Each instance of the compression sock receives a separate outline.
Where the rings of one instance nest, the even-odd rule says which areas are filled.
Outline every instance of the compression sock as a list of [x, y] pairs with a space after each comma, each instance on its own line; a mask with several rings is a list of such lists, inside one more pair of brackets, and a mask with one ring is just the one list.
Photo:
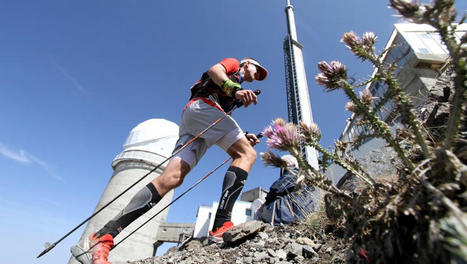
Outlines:
[[233, 207], [244, 185], [248, 175], [248, 172], [240, 168], [234, 166], [230, 166], [225, 175], [223, 183], [222, 192], [214, 223], [212, 230], [214, 230], [219, 227], [223, 225], [225, 222], [230, 221]]
[[149, 183], [134, 196], [126, 207], [115, 217], [105, 225], [102, 229], [97, 232], [98, 236], [102, 236], [109, 233], [114, 238], [122, 230], [136, 219], [151, 209], [154, 205], [158, 203], [162, 198], [157, 191], [155, 187], [152, 183]]

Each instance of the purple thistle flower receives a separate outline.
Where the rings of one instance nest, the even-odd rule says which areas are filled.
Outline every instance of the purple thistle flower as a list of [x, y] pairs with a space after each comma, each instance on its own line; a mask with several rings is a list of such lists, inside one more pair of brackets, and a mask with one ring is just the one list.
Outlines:
[[271, 126], [269, 126], [265, 128], [261, 133], [261, 134], [267, 138], [271, 137], [273, 134], [273, 130]]
[[283, 128], [282, 130], [278, 131], [277, 132], [277, 136], [282, 140], [284, 149], [282, 150], [286, 150], [292, 147], [297, 147], [299, 143], [299, 135], [297, 129], [295, 125], [291, 123], [287, 123]]
[[274, 136], [269, 137], [266, 142], [269, 148], [274, 148], [282, 150], [284, 144], [281, 138], [276, 135], [272, 135]]
[[297, 147], [299, 143], [299, 137], [296, 126], [291, 123], [286, 123], [283, 119], [279, 118], [274, 120], [272, 125], [264, 129], [263, 133], [267, 138], [266, 142], [269, 147], [274, 148], [281, 150], [289, 150], [290, 148]]

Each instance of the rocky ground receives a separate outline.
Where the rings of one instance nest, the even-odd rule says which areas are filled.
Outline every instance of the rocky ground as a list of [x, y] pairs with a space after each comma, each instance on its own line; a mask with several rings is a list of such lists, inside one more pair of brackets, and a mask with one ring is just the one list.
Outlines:
[[133, 264], [153, 264], [158, 263], [179, 264], [205, 263], [209, 264], [232, 263], [309, 263], [344, 263], [346, 251], [346, 246], [342, 243], [336, 242], [337, 240], [326, 238], [325, 234], [314, 233], [321, 228], [321, 224], [320, 220], [312, 221], [310, 217], [306, 222], [300, 222], [285, 226], [278, 226], [274, 227], [259, 221], [250, 221], [237, 226], [224, 234], [224, 243], [218, 244], [209, 242], [207, 238], [201, 239], [193, 239], [187, 242], [183, 246], [170, 248], [167, 253], [161, 256], [133, 262]]

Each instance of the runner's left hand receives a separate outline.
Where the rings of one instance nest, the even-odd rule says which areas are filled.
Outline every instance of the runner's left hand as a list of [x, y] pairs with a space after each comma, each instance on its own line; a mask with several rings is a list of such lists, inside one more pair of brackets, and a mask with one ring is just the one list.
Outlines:
[[248, 133], [245, 135], [247, 139], [252, 146], [254, 146], [260, 142], [256, 135], [254, 134]]

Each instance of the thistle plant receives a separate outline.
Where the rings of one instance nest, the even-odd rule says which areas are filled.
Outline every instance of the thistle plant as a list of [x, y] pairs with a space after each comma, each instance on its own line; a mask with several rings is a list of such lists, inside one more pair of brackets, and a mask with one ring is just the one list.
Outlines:
[[[454, 94], [449, 117], [444, 144], [444, 148], [451, 149], [457, 137], [463, 111], [465, 110], [467, 74], [467, 37], [466, 33], [461, 39], [459, 43], [456, 39], [455, 32], [457, 27], [454, 23], [456, 19], [456, 12], [454, 6], [454, 0], [434, 0], [432, 4], [422, 4], [409, 0], [390, 0], [390, 6], [397, 11], [399, 15], [415, 23], [425, 23], [430, 25], [437, 29], [443, 42], [446, 46], [455, 68], [456, 74], [454, 81]], [[466, 18], [465, 13], [457, 24], [463, 24]]]
[[[352, 113], [353, 125], [364, 126], [366, 132], [348, 142], [335, 141], [334, 152], [320, 146], [321, 132], [316, 124], [291, 124], [278, 117], [264, 131], [270, 151], [260, 154], [266, 165], [280, 167], [287, 166], [272, 150], [287, 151], [297, 159], [300, 168], [298, 173], [304, 184], [318, 187], [328, 192], [324, 198], [326, 215], [336, 225], [341, 225], [353, 248], [364, 247], [376, 263], [446, 263], [453, 259], [451, 253], [462, 261], [467, 261], [465, 250], [467, 246], [467, 214], [463, 205], [467, 204], [467, 164], [467, 141], [458, 135], [466, 136], [465, 127], [461, 131], [463, 114], [467, 113], [465, 101], [467, 78], [467, 33], [458, 41], [455, 36], [456, 24], [456, 13], [453, 0], [433, 0], [432, 4], [423, 4], [410, 0], [390, 0], [389, 5], [401, 16], [415, 23], [426, 23], [438, 30], [442, 41], [446, 45], [455, 74], [453, 88], [454, 94], [449, 101], [450, 108], [445, 137], [440, 139], [432, 136], [433, 127], [427, 122], [422, 124], [409, 97], [398, 82], [396, 76], [399, 61], [410, 53], [410, 48], [393, 61], [387, 62], [386, 57], [396, 45], [378, 52], [374, 46], [378, 38], [372, 31], [359, 35], [351, 31], [343, 34], [341, 41], [359, 60], [371, 63], [376, 70], [371, 77], [356, 84], [348, 78], [346, 65], [336, 60], [328, 62], [322, 60], [317, 66], [319, 71], [314, 80], [328, 91], [341, 89], [350, 100], [344, 107]], [[374, 180], [363, 166], [348, 153], [348, 145], [357, 147], [368, 138], [382, 138], [397, 155], [395, 174], [383, 179]], [[365, 184], [364, 188], [350, 194], [336, 187], [323, 175], [330, 162], [340, 166]], [[380, 113], [390, 100], [394, 106], [390, 115], [399, 114], [404, 127], [393, 132], [387, 122], [390, 118], [382, 119]], [[320, 152], [321, 168], [313, 168], [302, 156], [299, 149], [304, 146], [309, 146]], [[370, 89], [376, 81], [387, 86], [387, 91], [377, 99]], [[436, 114], [434, 109], [429, 115]], [[458, 23], [463, 23], [465, 16]]]
[[[466, 262], [467, 234], [466, 211], [458, 205], [466, 203], [465, 190], [467, 186], [466, 141], [458, 136], [466, 131], [459, 132], [463, 115], [467, 112], [465, 103], [467, 78], [467, 34], [456, 41], [455, 32], [457, 26], [454, 22], [456, 18], [454, 7], [454, 0], [433, 0], [431, 5], [408, 0], [390, 0], [390, 6], [406, 19], [416, 23], [426, 23], [438, 30], [442, 40], [446, 45], [455, 73], [453, 89], [454, 94], [450, 103], [450, 109], [445, 138], [437, 142], [430, 134], [430, 128], [423, 126], [409, 97], [399, 84], [395, 75], [400, 59], [396, 59], [388, 64], [385, 60], [387, 55], [395, 46], [390, 47], [380, 52], [375, 49], [377, 38], [376, 34], [367, 32], [360, 36], [353, 32], [344, 33], [341, 40], [358, 59], [369, 62], [375, 67], [375, 75], [359, 84], [355, 84], [347, 79], [347, 67], [338, 61], [324, 62], [318, 63], [319, 74], [314, 79], [328, 91], [342, 89], [350, 100], [344, 108], [353, 113], [353, 124], [371, 129], [365, 134], [361, 135], [352, 142], [337, 142], [334, 154], [318, 145], [320, 134], [310, 132], [302, 140], [322, 153], [322, 157], [342, 166], [367, 183], [368, 187], [364, 189], [349, 202], [331, 195], [325, 197], [326, 209], [330, 218], [341, 219], [335, 222], [344, 223], [349, 231], [347, 235], [362, 244], [372, 253], [373, 259], [384, 260], [395, 260], [395, 255], [399, 254], [399, 260], [407, 260], [404, 252], [394, 253], [407, 241], [415, 248], [413, 260], [419, 263], [435, 262], [450, 259], [449, 254], [442, 250], [443, 247]], [[359, 164], [347, 156], [346, 151], [348, 143], [357, 146], [366, 139], [371, 137], [383, 138], [397, 154], [404, 167], [398, 169], [398, 180], [387, 184], [372, 181]], [[391, 100], [405, 127], [395, 133], [391, 132], [388, 124], [377, 113]], [[378, 99], [373, 96], [369, 87], [376, 82], [387, 85], [387, 92]], [[407, 220], [414, 221], [415, 228], [411, 230], [402, 227]], [[309, 129], [301, 124], [299, 131]], [[424, 254], [436, 257], [419, 257]], [[425, 248], [431, 248], [433, 252], [427, 252]], [[359, 87], [366, 87], [358, 93]], [[463, 23], [465, 16], [458, 23]], [[403, 56], [409, 54], [409, 49]]]

